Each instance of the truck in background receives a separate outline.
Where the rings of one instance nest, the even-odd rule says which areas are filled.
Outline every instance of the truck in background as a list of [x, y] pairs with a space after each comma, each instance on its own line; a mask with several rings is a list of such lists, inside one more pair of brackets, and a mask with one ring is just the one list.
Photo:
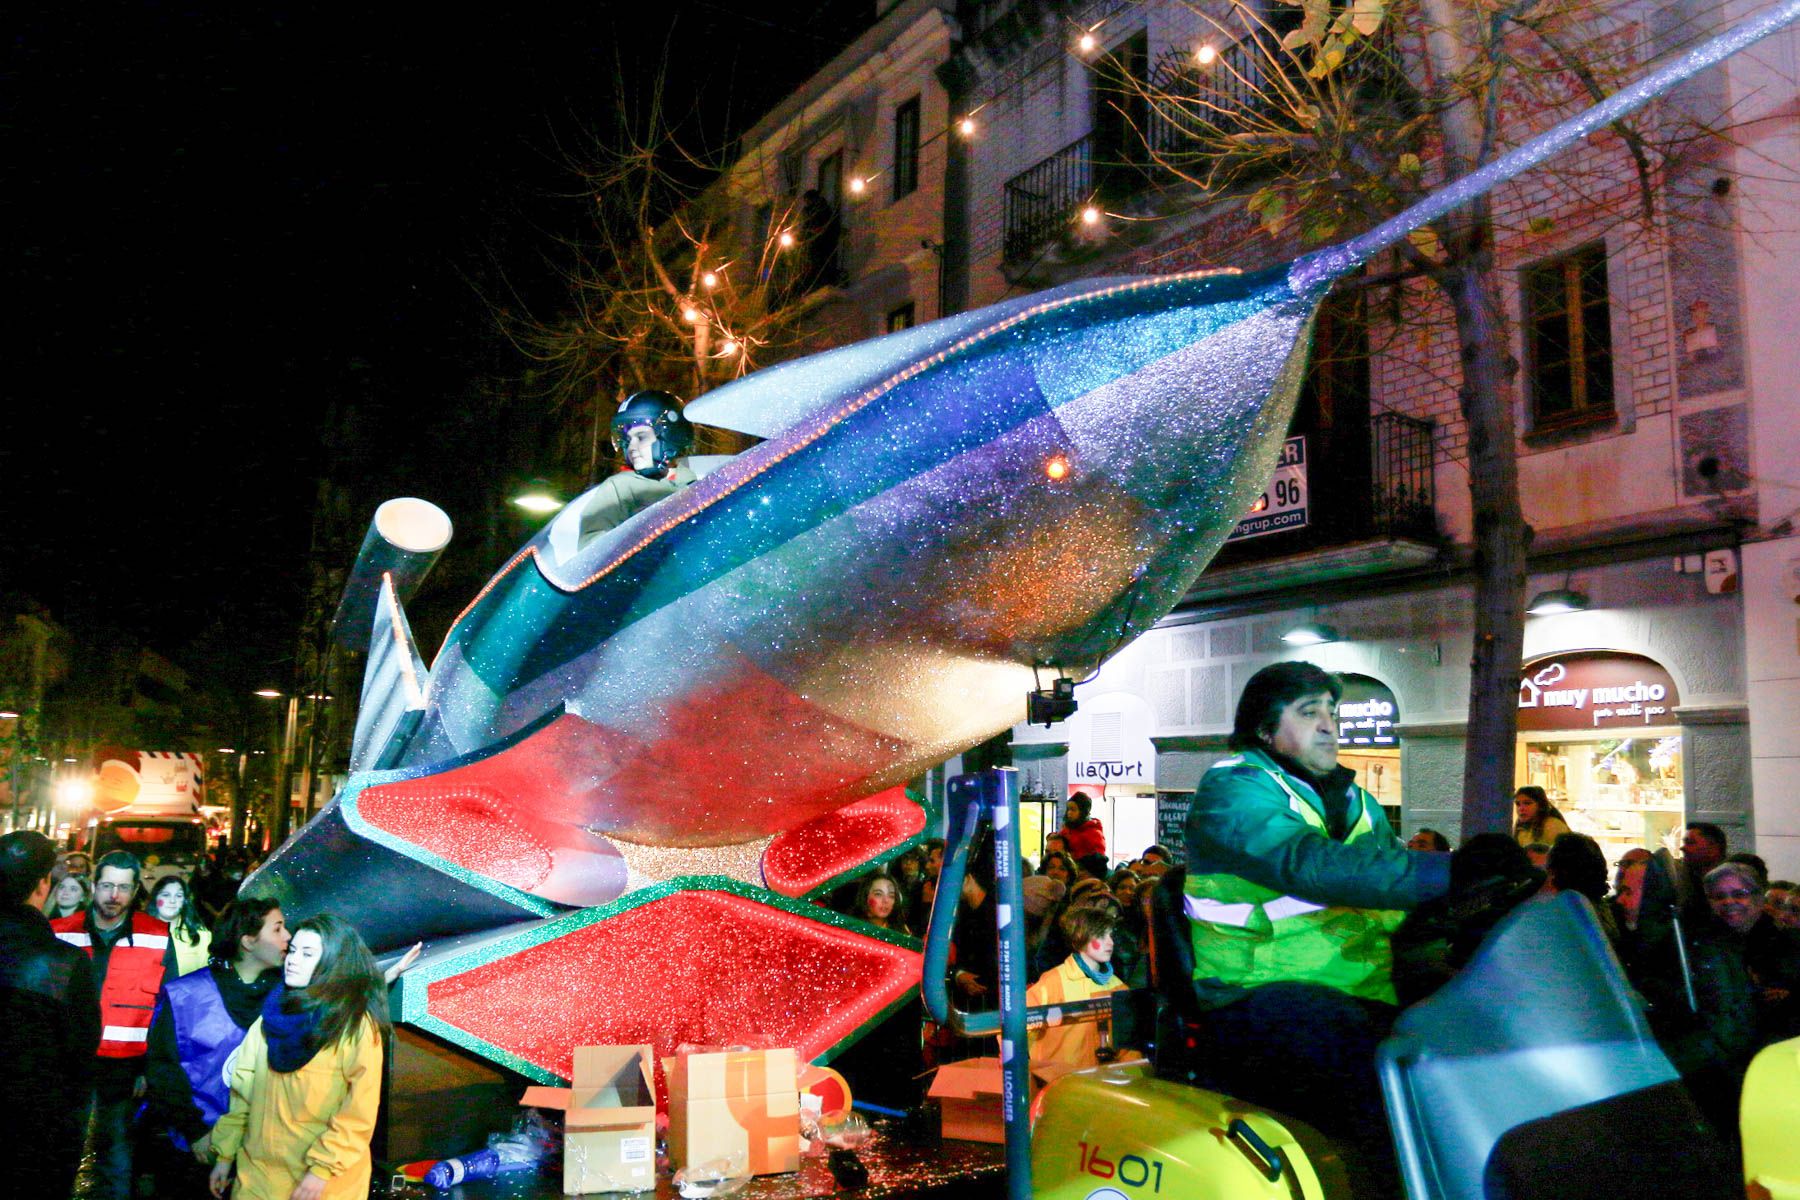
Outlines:
[[208, 849], [208, 823], [200, 808], [204, 798], [204, 765], [199, 755], [177, 751], [138, 751], [108, 746], [96, 754], [93, 809], [80, 820], [71, 834], [71, 847], [86, 850], [96, 864], [107, 853], [122, 849], [135, 855], [142, 864], [146, 901], [162, 878], [175, 873], [191, 879]]

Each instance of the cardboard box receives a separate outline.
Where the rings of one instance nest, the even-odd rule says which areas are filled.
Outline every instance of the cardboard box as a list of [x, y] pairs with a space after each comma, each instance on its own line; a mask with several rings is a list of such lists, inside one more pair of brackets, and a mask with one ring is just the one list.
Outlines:
[[527, 1089], [520, 1102], [524, 1106], [565, 1110], [563, 1193], [573, 1195], [594, 1192], [639, 1192], [653, 1190], [656, 1183], [654, 1057], [650, 1045], [629, 1046], [586, 1046], [575, 1049], [572, 1087], [562, 1088], [535, 1086]]
[[[1005, 1140], [1001, 1059], [995, 1057], [983, 1057], [947, 1063], [939, 1067], [927, 1095], [939, 1101], [942, 1138], [975, 1141], [1003, 1144]], [[1034, 1062], [1030, 1069], [1030, 1090], [1033, 1097], [1039, 1088], [1074, 1069], [1064, 1064]]]
[[669, 1094], [669, 1148], [672, 1167], [679, 1170], [718, 1159], [740, 1157], [753, 1175], [775, 1174], [799, 1170], [799, 1105], [796, 1053], [792, 1049], [701, 1053], [663, 1059]]

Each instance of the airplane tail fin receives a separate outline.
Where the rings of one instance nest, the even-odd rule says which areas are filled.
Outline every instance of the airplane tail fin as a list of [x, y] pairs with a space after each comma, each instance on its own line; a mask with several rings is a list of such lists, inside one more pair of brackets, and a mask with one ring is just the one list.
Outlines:
[[422, 716], [430, 675], [418, 651], [391, 577], [383, 574], [375, 600], [373, 625], [350, 762], [352, 772], [384, 769], [395, 764]]

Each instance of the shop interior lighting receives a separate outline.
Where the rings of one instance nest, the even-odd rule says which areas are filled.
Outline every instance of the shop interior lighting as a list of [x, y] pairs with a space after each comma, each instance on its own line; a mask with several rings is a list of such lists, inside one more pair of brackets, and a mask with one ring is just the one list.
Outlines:
[[1590, 607], [1590, 599], [1585, 593], [1565, 587], [1545, 591], [1534, 596], [1527, 607], [1527, 613], [1537, 616], [1561, 614], [1584, 611]]
[[1342, 640], [1340, 632], [1333, 626], [1321, 622], [1313, 621], [1303, 623], [1285, 632], [1281, 640], [1288, 645], [1297, 646], [1307, 646], [1332, 643]]

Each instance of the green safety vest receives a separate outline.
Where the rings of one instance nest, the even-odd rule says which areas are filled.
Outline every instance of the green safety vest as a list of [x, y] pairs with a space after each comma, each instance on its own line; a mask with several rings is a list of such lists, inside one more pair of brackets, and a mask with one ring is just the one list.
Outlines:
[[[1399, 911], [1323, 905], [1262, 887], [1233, 874], [1188, 874], [1184, 888], [1195, 962], [1194, 977], [1203, 997], [1231, 989], [1248, 989], [1276, 982], [1308, 982], [1328, 986], [1361, 998], [1395, 1004], [1390, 936], [1404, 916]], [[1234, 756], [1215, 764], [1215, 769], [1251, 764], [1271, 778], [1287, 798], [1290, 808], [1323, 836], [1329, 836], [1324, 817], [1295, 790], [1283, 773]], [[1370, 801], [1359, 790], [1360, 809], [1343, 842], [1351, 844], [1374, 833]]]

